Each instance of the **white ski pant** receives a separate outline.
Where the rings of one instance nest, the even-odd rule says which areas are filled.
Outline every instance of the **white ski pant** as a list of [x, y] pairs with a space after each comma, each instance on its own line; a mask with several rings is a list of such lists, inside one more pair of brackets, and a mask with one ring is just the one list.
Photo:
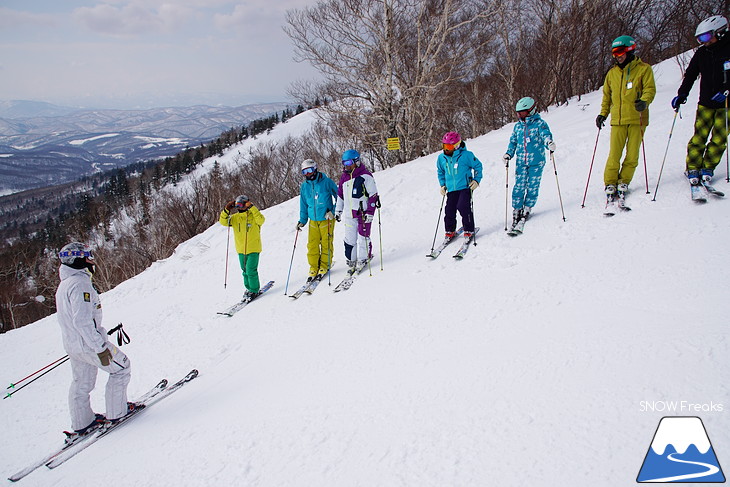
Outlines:
[[368, 259], [371, 254], [370, 232], [372, 223], [363, 223], [359, 218], [344, 217], [342, 220], [345, 232], [344, 236], [345, 252], [346, 259], [351, 261]]
[[131, 377], [131, 364], [127, 356], [116, 347], [107, 342], [108, 349], [112, 352], [113, 358], [109, 366], [103, 366], [97, 354], [92, 353], [69, 354], [73, 377], [69, 392], [69, 405], [73, 429], [77, 430], [87, 427], [95, 418], [95, 414], [91, 407], [90, 400], [90, 393], [95, 387], [98, 369], [108, 372], [109, 376], [106, 386], [106, 412], [105, 416], [109, 419], [117, 419], [127, 414], [127, 386]]

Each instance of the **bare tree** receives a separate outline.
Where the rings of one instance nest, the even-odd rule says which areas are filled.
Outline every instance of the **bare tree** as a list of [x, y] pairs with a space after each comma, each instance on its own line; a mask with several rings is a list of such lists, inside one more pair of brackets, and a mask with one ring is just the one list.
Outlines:
[[[294, 43], [298, 58], [314, 65], [324, 76], [323, 90], [337, 101], [326, 106], [339, 135], [354, 137], [384, 167], [416, 157], [426, 149], [434, 148], [435, 131], [440, 128], [436, 114], [438, 97], [446, 94], [448, 86], [466, 77], [476, 51], [474, 40], [491, 12], [480, 2], [468, 0], [324, 0], [314, 6], [288, 12], [285, 30]], [[396, 156], [384, 149], [386, 138], [400, 136], [402, 151]]]

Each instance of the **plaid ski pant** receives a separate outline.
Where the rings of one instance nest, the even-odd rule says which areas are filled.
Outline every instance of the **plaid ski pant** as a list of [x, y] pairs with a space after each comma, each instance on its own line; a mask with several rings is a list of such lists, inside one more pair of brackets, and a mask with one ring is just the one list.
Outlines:
[[694, 133], [687, 146], [686, 170], [714, 169], [720, 162], [727, 145], [726, 108], [713, 109], [698, 105], [694, 128]]

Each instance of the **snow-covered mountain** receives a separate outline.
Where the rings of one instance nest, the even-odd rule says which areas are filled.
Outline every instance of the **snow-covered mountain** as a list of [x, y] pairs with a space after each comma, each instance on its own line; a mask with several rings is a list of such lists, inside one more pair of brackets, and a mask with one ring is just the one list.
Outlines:
[[[41, 469], [20, 482], [36, 486], [90, 486], [109, 481], [138, 486], [244, 485], [249, 486], [559, 486], [571, 487], [633, 485], [663, 412], [641, 409], [641, 401], [684, 401], [689, 404], [721, 404], [720, 409], [675, 412], [702, 418], [721, 464], [730, 464], [730, 427], [727, 371], [729, 351], [726, 298], [729, 258], [728, 201], [713, 199], [701, 207], [691, 202], [683, 171], [686, 143], [692, 132], [696, 88], [674, 127], [658, 193], [655, 187], [675, 116], [669, 105], [682, 76], [675, 60], [654, 67], [658, 88], [645, 141], [650, 195], [646, 193], [643, 160], [628, 197], [633, 211], [603, 218], [602, 170], [608, 152], [609, 130], [600, 134], [585, 206], [581, 208], [597, 133], [594, 123], [601, 102], [598, 91], [544, 114], [558, 144], [555, 159], [567, 222], [563, 222], [552, 164], [545, 168], [540, 199], [522, 237], [505, 236], [505, 168], [501, 160], [513, 125], [466, 142], [485, 165], [485, 178], [475, 194], [475, 217], [481, 229], [476, 245], [460, 263], [445, 252], [436, 262], [425, 259], [434, 238], [441, 201], [435, 171], [436, 153], [375, 174], [383, 206], [373, 231], [376, 253], [371, 277], [365, 272], [347, 292], [336, 294], [323, 282], [314, 294], [293, 301], [284, 294], [292, 255], [290, 293], [307, 277], [305, 236], [295, 239], [298, 199], [265, 210], [260, 271], [262, 280], [276, 279], [276, 287], [231, 319], [215, 315], [242, 295], [240, 272], [230, 263], [227, 288], [223, 288], [228, 232], [217, 223], [135, 278], [102, 295], [106, 326], [123, 322], [133, 341], [124, 347], [134, 366], [129, 396], [136, 397], [165, 376], [174, 380], [196, 366], [201, 374], [194, 382], [55, 470]], [[70, 427], [66, 400], [71, 371], [63, 366], [1, 403], [0, 427], [4, 434], [0, 468], [7, 476], [62, 441], [61, 430]], [[54, 315], [27, 327], [0, 336], [0, 371], [8, 384], [64, 355]], [[280, 139], [307, 128], [315, 114], [307, 112], [248, 144]], [[337, 228], [333, 286], [345, 275], [341, 228]], [[102, 373], [92, 401], [96, 411], [104, 411]], [[727, 190], [724, 165], [716, 186]], [[219, 162], [232, 165], [236, 147]]]
[[167, 107], [142, 110], [76, 109], [35, 102], [0, 102], [0, 195], [28, 189], [70, 182], [97, 171], [127, 166], [136, 162], [171, 156], [187, 148], [210, 142], [226, 130], [244, 125], [253, 120], [279, 112], [287, 107], [285, 103], [268, 103], [231, 107], [194, 106], [190, 107]]

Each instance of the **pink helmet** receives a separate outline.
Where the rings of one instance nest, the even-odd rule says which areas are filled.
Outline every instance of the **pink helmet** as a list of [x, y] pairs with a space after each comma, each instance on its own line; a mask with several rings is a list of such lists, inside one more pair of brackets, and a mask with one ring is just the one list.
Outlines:
[[442, 141], [442, 143], [449, 144], [453, 144], [455, 145], [461, 142], [461, 138], [459, 134], [456, 132], [448, 132], [443, 136]]

